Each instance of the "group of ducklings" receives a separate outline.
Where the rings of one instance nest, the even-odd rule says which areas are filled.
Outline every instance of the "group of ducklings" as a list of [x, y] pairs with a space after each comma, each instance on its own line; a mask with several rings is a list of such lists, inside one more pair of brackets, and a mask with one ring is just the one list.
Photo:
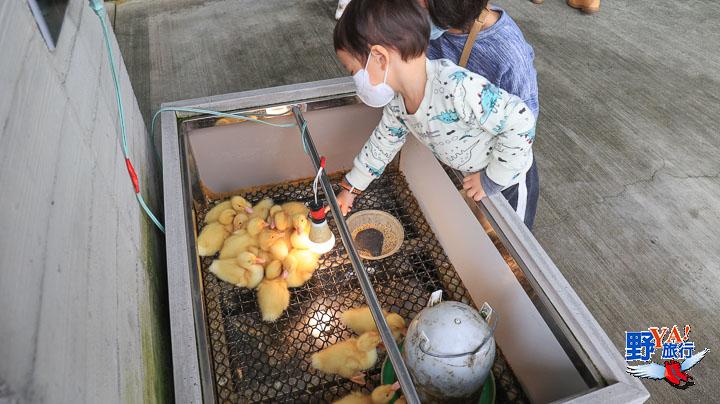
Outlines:
[[[358, 336], [339, 342], [313, 354], [311, 358], [312, 367], [325, 373], [336, 374], [359, 384], [365, 384], [365, 376], [364, 371], [374, 366], [377, 361], [377, 348], [382, 342], [375, 322], [368, 307], [364, 306], [347, 310], [340, 315], [341, 322]], [[376, 388], [370, 396], [355, 392], [337, 402], [341, 403], [386, 403], [390, 401], [396, 392], [397, 386], [384, 385]], [[395, 340], [399, 341], [406, 332], [405, 320], [398, 314], [384, 311], [384, 315]]]
[[271, 198], [264, 198], [254, 205], [239, 195], [218, 203], [205, 216], [205, 224], [198, 237], [197, 251], [200, 256], [219, 256], [211, 264], [209, 270], [220, 279], [236, 286], [257, 290], [257, 298], [263, 321], [270, 322], [277, 320], [289, 306], [290, 295], [289, 288], [301, 287], [310, 279], [319, 265], [319, 254], [311, 251], [312, 243], [309, 238], [310, 224], [307, 217], [310, 210], [302, 202], [294, 201], [276, 205]]
[[[271, 322], [277, 320], [289, 306], [290, 295], [289, 288], [301, 287], [311, 278], [319, 263], [319, 255], [311, 251], [312, 243], [309, 238], [310, 226], [307, 217], [309, 210], [302, 202], [295, 201], [277, 205], [271, 198], [264, 198], [254, 205], [240, 195], [228, 199], [220, 202], [207, 212], [197, 243], [197, 251], [200, 256], [218, 256], [211, 264], [209, 270], [220, 279], [235, 286], [257, 290], [257, 298], [263, 321]], [[343, 312], [340, 317], [343, 324], [358, 335], [330, 346], [312, 355], [312, 367], [326, 373], [339, 375], [360, 384], [365, 384], [365, 371], [377, 363], [377, 348], [382, 342], [374, 320], [368, 307], [357, 307]], [[391, 385], [380, 385], [369, 395], [355, 391], [335, 403], [390, 403], [399, 387], [398, 383]], [[397, 313], [383, 312], [395, 340], [399, 341], [406, 331], [405, 320]], [[402, 397], [395, 403], [405, 403]]]

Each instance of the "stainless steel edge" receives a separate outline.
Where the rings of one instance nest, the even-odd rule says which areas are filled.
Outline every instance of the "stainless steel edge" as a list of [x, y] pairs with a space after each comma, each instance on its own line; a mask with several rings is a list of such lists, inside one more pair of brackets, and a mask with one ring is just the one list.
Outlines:
[[[549, 257], [503, 198], [498, 196], [484, 199], [479, 205], [473, 202], [471, 208], [480, 209], [491, 222], [505, 244], [531, 280], [544, 293], [558, 317], [576, 339], [585, 358], [608, 385], [596, 388], [587, 393], [562, 401], [581, 402], [600, 402], [613, 400], [619, 402], [642, 402], [650, 396], [640, 381], [624, 371], [624, 362], [612, 343]], [[164, 112], [161, 117], [165, 203], [166, 245], [168, 269], [168, 285], [170, 297], [173, 364], [175, 383], [175, 401], [183, 403], [198, 403], [203, 396], [196, 340], [190, 281], [193, 265], [187, 247], [194, 244], [194, 235], [188, 232], [185, 215], [185, 199], [168, 199], [167, 195], [182, 195], [186, 186], [181, 177], [180, 148], [177, 120], [196, 115]], [[162, 104], [162, 107], [185, 106], [223, 111], [255, 108], [276, 104], [293, 104], [307, 100], [355, 93], [352, 79], [344, 78], [229, 94]], [[171, 226], [180, 222], [183, 226]]]
[[[324, 192], [334, 216], [336, 225], [357, 277], [369, 308], [377, 326], [381, 337], [401, 386], [404, 396], [409, 403], [416, 404], [420, 402], [409, 372], [403, 360], [399, 349], [394, 339], [391, 331], [384, 317], [383, 312], [363, 264], [354, 246], [347, 224], [341, 211], [329, 180], [323, 171], [321, 175], [321, 182]], [[320, 170], [320, 158], [299, 107], [294, 105], [293, 110], [300, 131], [300, 135], [305, 137], [305, 145], [316, 170]]]
[[[211, 354], [210, 339], [205, 304], [205, 294], [203, 290], [202, 272], [200, 267], [196, 248], [195, 219], [192, 214], [193, 210], [193, 189], [194, 183], [190, 181], [192, 177], [190, 164], [187, 159], [181, 159], [181, 165], [180, 170], [183, 187], [179, 198], [185, 207], [184, 224], [187, 236], [185, 253], [189, 256], [188, 278], [190, 283], [191, 291], [197, 292], [191, 294], [193, 312], [195, 319], [195, 332], [198, 350], [199, 371], [204, 403], [216, 403], [216, 395]], [[189, 148], [189, 139], [181, 128], [178, 138], [180, 156], [187, 156]]]
[[184, 223], [185, 207], [182, 198], [172, 198], [168, 196], [183, 194], [183, 185], [180, 173], [180, 152], [177, 122], [175, 114], [171, 112], [163, 112], [161, 116], [163, 159], [163, 190], [165, 197], [164, 222], [166, 226], [166, 244], [168, 291], [170, 313], [171, 343], [173, 367], [175, 403], [197, 403], [201, 401], [202, 395], [195, 331], [195, 322], [192, 304], [192, 293], [188, 274], [191, 267], [186, 246], [188, 238], [186, 226], [173, 226], [172, 223]]
[[[584, 378], [591, 377], [608, 385], [601, 384], [592, 392], [566, 401], [573, 402], [602, 402], [611, 397], [622, 397], [622, 402], [643, 402], [649, 397], [649, 393], [638, 379], [625, 372], [625, 363], [608, 337], [551, 259], [502, 195], [498, 194], [490, 197], [483, 198], [479, 204], [472, 202], [475, 206], [480, 206], [508, 250], [531, 282], [535, 284], [542, 297], [547, 299], [547, 308], [554, 309], [541, 311], [542, 316], [550, 316], [548, 324], [554, 332], [559, 327], [569, 332], [576, 339], [558, 337], [562, 344], [571, 344], [573, 355], [569, 352], [571, 359], [581, 361], [586, 368]], [[579, 368], [581, 375], [584, 369]]]
[[[277, 104], [295, 103], [304, 100], [329, 96], [354, 93], [355, 87], [351, 76], [333, 79], [275, 87], [266, 89], [248, 91], [167, 103], [163, 103], [161, 107], [188, 107], [201, 108], [220, 111], [228, 111]], [[178, 113], [178, 117], [183, 117], [197, 115], [192, 113]]]

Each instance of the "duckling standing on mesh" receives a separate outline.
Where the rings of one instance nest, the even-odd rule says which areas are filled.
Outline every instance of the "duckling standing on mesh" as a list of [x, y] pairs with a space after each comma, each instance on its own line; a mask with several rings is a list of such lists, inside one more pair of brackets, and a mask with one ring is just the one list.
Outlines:
[[262, 315], [262, 320], [268, 322], [272, 322], [277, 320], [289, 306], [290, 294], [287, 282], [283, 274], [287, 273], [282, 272], [280, 276], [274, 277], [271, 279], [265, 279], [258, 285], [257, 294], [258, 305]]
[[220, 250], [225, 240], [230, 234], [224, 225], [216, 221], [214, 221], [206, 225], [201, 231], [198, 237], [197, 244], [198, 255], [203, 256], [213, 256]]
[[263, 279], [265, 270], [260, 264], [265, 263], [262, 259], [249, 252], [243, 252], [236, 258], [214, 260], [209, 269], [214, 274], [220, 279], [224, 281], [240, 287], [255, 288]]
[[362, 371], [366, 370], [374, 366], [377, 360], [377, 347], [381, 341], [379, 334], [375, 331], [367, 332], [356, 338], [354, 337], [330, 346], [312, 355], [312, 367], [326, 373], [339, 375], [361, 385], [365, 383], [365, 375]]
[[[341, 322], [355, 333], [360, 334], [370, 331], [377, 331], [377, 326], [368, 307], [363, 306], [347, 310], [340, 315]], [[392, 332], [394, 340], [399, 341], [406, 332], [406, 324], [404, 319], [398, 314], [383, 310], [384, 316]]]

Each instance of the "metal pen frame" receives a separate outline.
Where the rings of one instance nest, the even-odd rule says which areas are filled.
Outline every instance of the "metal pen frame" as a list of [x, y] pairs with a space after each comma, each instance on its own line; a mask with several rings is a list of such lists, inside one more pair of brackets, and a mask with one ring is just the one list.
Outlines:
[[[334, 217], [337, 228], [349, 257], [371, 313], [374, 319], [396, 374], [406, 400], [410, 403], [419, 404], [419, 399], [409, 372], [403, 360], [399, 349], [394, 339], [391, 331], [384, 317], [383, 312], [362, 261], [353, 243], [351, 235], [332, 188], [331, 183], [323, 169], [320, 176], [320, 182]], [[295, 105], [292, 110], [299, 128], [303, 144], [316, 170], [320, 170], [321, 158], [316, 149], [305, 120], [299, 107]]]
[[[172, 340], [174, 391], [175, 401], [181, 403], [215, 402], [215, 395], [209, 359], [201, 285], [196, 282], [201, 277], [194, 249], [195, 235], [192, 214], [192, 193], [196, 191], [192, 181], [192, 154], [187, 154], [187, 133], [196, 120], [202, 120], [203, 114], [168, 111], [161, 113], [164, 205], [165, 211], [168, 289]], [[583, 376], [598, 376], [605, 382], [586, 391], [561, 400], [576, 403], [628, 402], [637, 403], [645, 401], [650, 395], [639, 380], [625, 372], [625, 363], [614, 345], [544, 250], [501, 196], [494, 196], [478, 202], [466, 201], [472, 210], [486, 217], [535, 289], [544, 293], [534, 302], [555, 334], [561, 340], [566, 351], [577, 351], [570, 355], [573, 360], [580, 359], [588, 364]], [[192, 107], [223, 111], [247, 111], [268, 106], [301, 104], [308, 111], [318, 109], [317, 102], [323, 99], [321, 108], [346, 104], [347, 97], [354, 97], [355, 86], [350, 77], [342, 78], [165, 103], [161, 107]], [[378, 323], [386, 325], [383, 318]]]

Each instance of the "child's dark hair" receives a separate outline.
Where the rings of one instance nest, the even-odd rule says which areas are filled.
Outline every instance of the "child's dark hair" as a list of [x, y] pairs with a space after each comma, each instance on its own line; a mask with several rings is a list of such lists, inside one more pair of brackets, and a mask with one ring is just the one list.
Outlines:
[[489, 0], [427, 0], [427, 9], [434, 24], [439, 27], [444, 29], [451, 28], [459, 29], [465, 31], [470, 29], [475, 19], [479, 17], [481, 13], [487, 6]]
[[404, 61], [423, 55], [428, 45], [430, 31], [426, 13], [421, 9], [416, 0], [352, 0], [335, 26], [333, 37], [335, 51], [344, 50], [363, 63], [366, 61], [372, 45], [381, 45], [398, 51]]

